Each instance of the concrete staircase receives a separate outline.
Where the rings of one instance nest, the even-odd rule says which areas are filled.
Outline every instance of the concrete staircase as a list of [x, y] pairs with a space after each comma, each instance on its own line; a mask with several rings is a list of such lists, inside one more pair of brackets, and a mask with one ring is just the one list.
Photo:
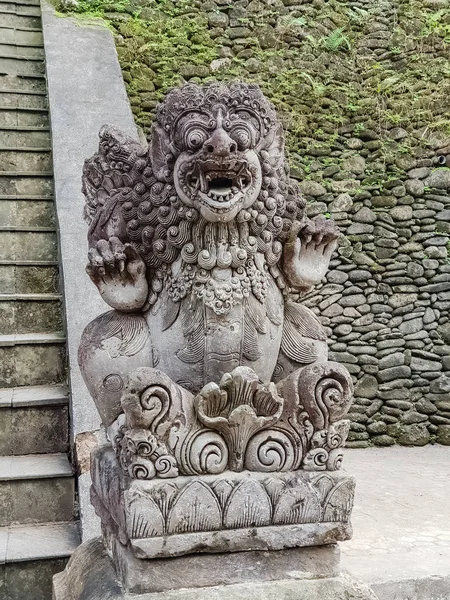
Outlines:
[[80, 541], [74, 516], [75, 482], [69, 457], [68, 394], [66, 386], [66, 363], [61, 301], [58, 278], [58, 251], [55, 210], [52, 195], [52, 163], [39, 0], [0, 0], [0, 599], [5, 600], [49, 600], [51, 596], [51, 579], [53, 574], [62, 570], [68, 558]]

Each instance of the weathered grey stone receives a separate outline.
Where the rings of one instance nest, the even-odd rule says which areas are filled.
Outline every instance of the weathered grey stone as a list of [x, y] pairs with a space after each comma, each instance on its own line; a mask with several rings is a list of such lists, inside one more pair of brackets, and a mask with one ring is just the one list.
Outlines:
[[330, 210], [333, 212], [345, 212], [349, 211], [353, 204], [353, 201], [351, 197], [348, 193], [343, 193], [338, 195], [334, 201], [330, 205]]
[[370, 375], [364, 375], [356, 384], [354, 393], [356, 397], [373, 398], [376, 396], [378, 389], [378, 383], [376, 378]]
[[405, 357], [404, 353], [394, 352], [395, 353], [390, 353], [379, 360], [379, 369], [385, 369], [405, 364]]
[[[92, 134], [106, 123], [112, 121], [122, 128], [126, 134], [138, 136], [128, 100], [112, 34], [107, 28], [82, 27], [70, 20], [56, 17], [51, 6], [42, 4], [42, 22], [45, 33], [46, 72], [49, 102], [52, 116], [52, 138], [55, 200], [58, 217], [61, 259], [64, 269], [64, 288], [71, 389], [71, 425], [74, 438], [80, 432], [99, 430], [101, 421], [93, 404], [86, 401], [86, 390], [76, 359], [80, 337], [85, 325], [105, 308], [103, 301], [86, 277], [84, 256], [76, 251], [85, 245], [86, 229], [74, 215], [82, 215], [84, 199], [80, 189], [80, 175], [86, 155], [95, 151], [97, 141]], [[99, 534], [99, 523], [89, 502], [89, 475], [78, 480], [82, 518], [81, 525], [84, 538]], [[28, 193], [35, 194], [41, 193], [35, 182]], [[61, 39], [65, 40], [66, 53], [61, 51]], [[47, 358], [40, 357], [41, 364], [46, 364]]]
[[389, 368], [379, 372], [377, 376], [378, 380], [383, 383], [403, 378], [409, 378], [411, 374], [411, 368], [403, 365], [404, 366], [397, 366]]
[[423, 179], [428, 176], [431, 172], [430, 168], [426, 167], [419, 167], [421, 168], [416, 168], [411, 170], [408, 172], [408, 176], [412, 179]]
[[173, 590], [195, 588], [209, 588], [215, 585], [232, 585], [236, 583], [274, 581], [291, 579], [295, 572], [297, 578], [304, 574], [311, 578], [331, 577], [339, 575], [339, 548], [335, 545], [300, 548], [270, 552], [254, 552], [219, 554], [202, 554], [190, 555], [173, 559], [153, 559], [151, 562], [134, 557], [133, 553], [116, 541], [113, 546], [114, 561], [120, 565], [120, 570], [123, 574], [124, 587], [129, 593], [138, 594], [147, 592], [154, 593]]
[[450, 392], [450, 377], [444, 375], [434, 380], [430, 384], [430, 392], [435, 393], [443, 393]]
[[376, 435], [372, 437], [372, 442], [373, 440], [374, 445], [383, 447], [387, 446], [391, 446], [395, 444], [396, 440], [392, 437], [388, 435]]
[[341, 166], [344, 171], [348, 171], [357, 175], [360, 175], [364, 173], [366, 165], [366, 161], [362, 156], [358, 155], [353, 156], [349, 157], [343, 161]]
[[353, 220], [360, 223], [368, 223], [370, 224], [375, 222], [377, 218], [374, 212], [368, 208], [367, 207], [363, 207], [353, 216]]
[[413, 210], [411, 206], [396, 206], [391, 209], [390, 213], [394, 220], [399, 221], [411, 220], [413, 217]]
[[323, 195], [326, 193], [326, 189], [320, 184], [316, 182], [309, 180], [305, 180], [299, 183], [300, 188], [305, 195], [314, 197], [318, 197]]
[[424, 445], [428, 443], [430, 439], [430, 434], [425, 424], [414, 424], [402, 426], [398, 439], [398, 443], [409, 446], [420, 446]]
[[450, 188], [450, 169], [435, 169], [424, 181], [424, 185], [434, 188], [442, 189], [446, 189]]
[[438, 372], [442, 370], [442, 363], [437, 361], [428, 359], [418, 356], [413, 356], [411, 359], [411, 368], [415, 371], [425, 372], [432, 371], [438, 371]]
[[414, 179], [410, 179], [405, 182], [405, 186], [407, 193], [415, 197], [419, 197], [423, 196], [424, 192], [425, 185], [429, 185], [426, 179], [424, 183], [420, 180]]
[[399, 326], [399, 330], [404, 334], [413, 334], [422, 331], [423, 326], [423, 322], [421, 317], [416, 317], [404, 322]]
[[376, 421], [372, 423], [367, 425], [367, 431], [372, 434], [382, 434], [386, 433], [387, 429], [387, 426], [385, 422], [381, 421]]
[[450, 446], [450, 425], [443, 425], [443, 424], [438, 426], [438, 432], [437, 439], [438, 443], [448, 446]]

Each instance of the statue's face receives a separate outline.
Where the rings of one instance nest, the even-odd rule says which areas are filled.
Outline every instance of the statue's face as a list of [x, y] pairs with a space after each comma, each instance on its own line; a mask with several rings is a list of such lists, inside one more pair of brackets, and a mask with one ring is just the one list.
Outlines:
[[230, 109], [218, 104], [213, 110], [206, 112], [201, 108], [184, 113], [177, 122], [173, 142], [178, 154], [174, 168], [174, 182], [179, 197], [185, 204], [196, 208], [207, 221], [231, 221], [241, 209], [250, 207], [257, 198], [261, 188], [262, 178], [260, 162], [255, 149], [261, 141], [260, 121], [251, 111], [238, 107]]

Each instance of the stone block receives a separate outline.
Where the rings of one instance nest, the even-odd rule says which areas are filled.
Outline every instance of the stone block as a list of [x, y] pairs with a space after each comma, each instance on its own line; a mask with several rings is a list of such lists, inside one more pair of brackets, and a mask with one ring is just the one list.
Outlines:
[[[328, 573], [336, 568], [336, 550], [332, 548], [284, 552], [252, 554], [250, 558], [240, 553], [234, 558], [227, 555], [216, 555], [207, 560], [214, 561], [213, 573], [207, 573], [204, 566], [199, 565], [199, 583], [192, 572], [186, 571], [186, 578], [182, 588], [138, 594], [128, 593], [119, 585], [113, 564], [100, 540], [94, 539], [80, 546], [72, 556], [65, 571], [55, 576], [53, 586], [53, 600], [242, 600], [292, 600], [296, 598], [307, 600], [378, 600], [368, 586], [357, 582], [347, 575]], [[170, 586], [172, 575], [174, 585], [188, 564], [185, 558], [175, 558], [167, 562], [166, 580], [162, 582], [164, 587]], [[201, 583], [212, 580], [217, 579], [216, 585], [201, 587]], [[252, 568], [244, 568], [249, 559], [253, 557]], [[157, 568], [157, 579], [163, 568], [163, 560]], [[324, 576], [319, 578], [316, 573], [325, 570]], [[328, 566], [322, 563], [326, 555]]]
[[193, 554], [176, 558], [156, 559], [147, 560], [136, 558], [133, 553], [115, 539], [112, 545], [113, 561], [120, 576], [124, 589], [133, 594], [164, 592], [185, 588], [207, 588], [219, 585], [229, 585], [246, 582], [258, 582], [284, 580], [293, 578], [330, 577], [340, 575], [340, 553], [337, 545], [318, 546], [276, 551], [257, 551], [210, 554]]

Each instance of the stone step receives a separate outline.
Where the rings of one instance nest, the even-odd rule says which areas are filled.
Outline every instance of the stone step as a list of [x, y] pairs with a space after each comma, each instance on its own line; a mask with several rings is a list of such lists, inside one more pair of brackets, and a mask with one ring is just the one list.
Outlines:
[[13, 110], [30, 109], [48, 109], [47, 95], [38, 91], [28, 90], [21, 91], [16, 89], [0, 88], [0, 105], [4, 108], [9, 107]]
[[4, 456], [49, 453], [64, 453], [68, 451], [68, 392], [67, 387], [60, 385], [56, 386], [35, 386], [0, 389], [0, 450], [0, 454]]
[[37, 172], [0, 172], [0, 197], [3, 195], [7, 196], [22, 195], [51, 195], [53, 191], [53, 185], [52, 172], [43, 173]]
[[4, 231], [0, 233], [0, 259], [5, 260], [57, 260], [57, 237], [55, 232], [11, 231]]
[[56, 262], [46, 261], [37, 261], [26, 264], [15, 262], [8, 263], [0, 261], [0, 289], [6, 294], [50, 294], [58, 292], [59, 288], [59, 274]]
[[11, 4], [18, 5], [36, 6], [40, 6], [40, 1], [38, 0], [0, 0], [0, 6]]
[[27, 127], [49, 127], [49, 120], [48, 109], [44, 108], [18, 108], [14, 106], [2, 106], [0, 103], [0, 127], [5, 126], [16, 126], [24, 128]]
[[19, 524], [43, 523], [51, 521], [71, 521], [73, 517], [74, 480], [72, 467], [65, 453], [43, 454], [12, 456], [0, 456], [0, 496], [2, 500], [0, 507], [0, 526], [5, 526]]
[[14, 12], [4, 11], [0, 11], [0, 16], [2, 27], [26, 28], [27, 29], [37, 30], [41, 29], [41, 18], [38, 16], [26, 16], [17, 14]]
[[2, 600], [50, 600], [52, 596], [52, 579], [53, 575], [63, 570], [68, 559], [80, 542], [78, 530], [76, 523], [48, 523], [48, 524], [0, 528], [0, 563], [4, 563], [3, 585], [2, 590]]
[[0, 334], [0, 387], [9, 387], [56, 384], [65, 381], [66, 357], [65, 336], [61, 333], [42, 333], [38, 334]]
[[52, 200], [7, 200], [2, 201], [0, 197], [0, 228], [6, 227], [25, 230], [38, 227], [50, 230], [54, 229], [56, 224], [55, 209], [54, 204]]
[[49, 128], [39, 127], [2, 126], [0, 129], [0, 147], [12, 147], [37, 148], [50, 147], [50, 133]]
[[31, 45], [22, 43], [20, 44], [10, 44], [6, 43], [2, 40], [0, 40], [0, 55], [17, 56], [21, 56], [34, 59], [39, 59], [43, 60], [45, 56], [44, 49], [42, 44], [37, 44]]
[[[41, 58], [36, 58], [17, 56], [4, 56], [0, 55], [0, 73], [11, 75], [28, 76], [33, 76], [45, 74], [45, 64]], [[0, 11], [0, 18], [2, 16]]]
[[22, 408], [27, 407], [35, 408], [41, 406], [47, 407], [52, 406], [68, 406], [68, 387], [64, 384], [58, 385], [24, 386], [9, 388], [0, 388], [0, 407], [4, 408], [7, 407]]
[[0, 331], [5, 334], [24, 333], [43, 333], [61, 330], [63, 326], [62, 319], [62, 298], [57, 294], [2, 294], [0, 297]]
[[3, 21], [3, 14], [15, 14], [23, 16], [35, 16], [40, 17], [41, 14], [40, 7], [36, 5], [22, 4], [18, 4], [14, 2], [0, 2], [0, 20]]
[[52, 167], [51, 149], [47, 147], [41, 148], [4, 148], [0, 147], [0, 169], [7, 171], [11, 171], [15, 170], [20, 171], [50, 171]]
[[43, 37], [41, 28], [27, 29], [22, 29], [11, 27], [5, 27], [6, 23], [3, 23], [3, 18], [0, 21], [0, 39], [3, 44], [10, 44], [15, 45], [19, 43], [32, 45], [35, 44], [43, 44]]
[[[7, 225], [5, 226], [0, 226], [0, 233], [5, 232], [14, 232], [41, 233], [56, 232], [56, 226], [42, 226], [24, 225], [26, 226], [18, 225]], [[13, 203], [8, 203], [9, 206]]]
[[44, 194], [46, 195], [38, 194], [0, 194], [0, 201], [22, 201], [27, 202], [27, 201], [31, 202], [38, 201], [53, 201], [53, 196], [50, 192], [50, 194]]
[[37, 75], [27, 75], [23, 74], [11, 75], [0, 72], [0, 90], [7, 89], [7, 90], [12, 89], [18, 93], [20, 92], [28, 94], [34, 91], [40, 91], [45, 88], [45, 74]]

